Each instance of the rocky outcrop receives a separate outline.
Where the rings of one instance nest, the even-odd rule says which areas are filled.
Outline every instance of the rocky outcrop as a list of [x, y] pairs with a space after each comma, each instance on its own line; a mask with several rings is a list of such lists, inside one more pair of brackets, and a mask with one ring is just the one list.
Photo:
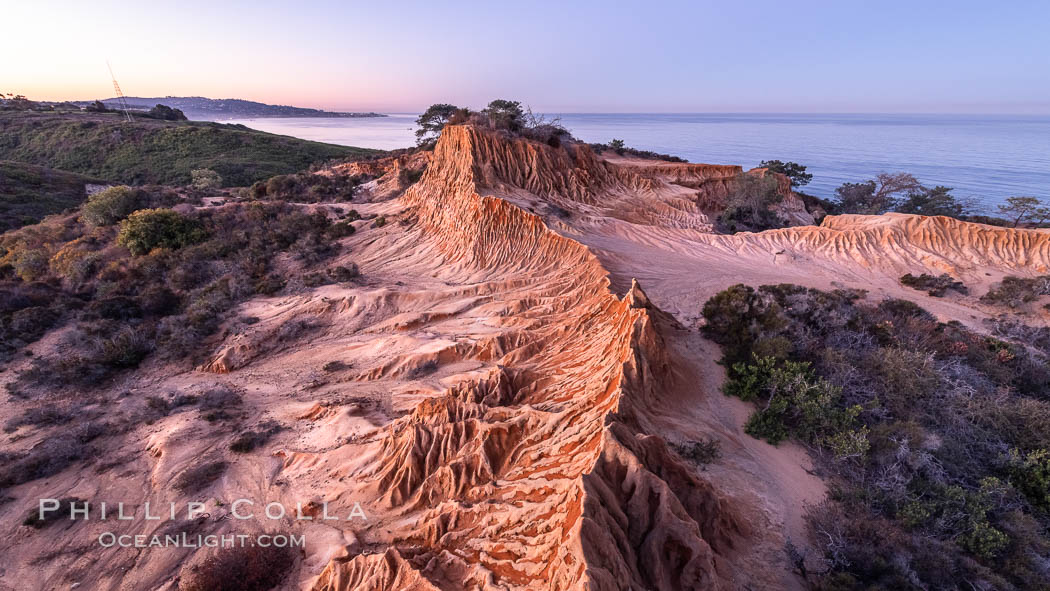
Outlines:
[[729, 236], [710, 236], [703, 238], [706, 244], [740, 253], [758, 256], [762, 253], [780, 252], [788, 256], [805, 256], [854, 265], [866, 269], [876, 269], [896, 277], [919, 269], [958, 276], [983, 273], [988, 268], [1019, 274], [1044, 273], [1050, 271], [1050, 231], [1005, 228], [972, 223], [941, 216], [921, 216], [906, 214], [889, 213], [879, 216], [850, 215], [826, 216], [820, 226], [780, 229], [760, 233]]
[[390, 157], [372, 160], [361, 160], [336, 165], [322, 169], [318, 174], [327, 175], [357, 176], [367, 179], [355, 193], [355, 199], [366, 202], [375, 201], [383, 201], [396, 197], [405, 191], [418, 177], [426, 167], [430, 159], [431, 153], [424, 150]]
[[666, 189], [686, 188], [691, 190], [693, 200], [700, 210], [710, 215], [720, 214], [725, 208], [727, 198], [738, 185], [738, 180], [742, 174], [761, 176], [774, 173], [777, 183], [777, 192], [782, 199], [772, 208], [788, 226], [813, 225], [816, 221], [801, 199], [792, 191], [789, 179], [782, 174], [769, 172], [763, 168], [754, 168], [745, 173], [741, 166], [663, 162], [635, 159], [616, 159], [611, 162], [620, 177], [629, 178], [633, 176], [649, 180], [648, 186], [638, 181], [625, 183], [635, 190], [660, 186]]
[[647, 432], [646, 403], [661, 394], [669, 377], [662, 341], [651, 320], [651, 305], [638, 285], [621, 300], [609, 292], [606, 272], [585, 246], [550, 231], [541, 219], [501, 199], [481, 196], [481, 189], [497, 187], [593, 202], [600, 187], [618, 187], [626, 181], [586, 150], [560, 150], [522, 140], [509, 141], [467, 126], [450, 126], [445, 130], [423, 179], [402, 197], [443, 265], [489, 280], [531, 281], [529, 301], [522, 301], [517, 316], [523, 321], [518, 339], [486, 377], [456, 385], [390, 425], [367, 477], [388, 509], [413, 517], [415, 527], [396, 536], [397, 554], [363, 555], [330, 564], [314, 589], [395, 588], [393, 580], [414, 589], [419, 575], [439, 588], [544, 589], [641, 589], [728, 588], [731, 579], [719, 557], [743, 531], [731, 507], [713, 490], [694, 480], [658, 437]]

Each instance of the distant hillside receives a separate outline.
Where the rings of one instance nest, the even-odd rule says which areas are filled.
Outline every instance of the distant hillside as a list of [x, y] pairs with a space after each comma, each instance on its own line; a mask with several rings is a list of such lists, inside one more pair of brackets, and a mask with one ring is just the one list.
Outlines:
[[103, 183], [97, 179], [77, 174], [30, 164], [0, 160], [0, 233], [25, 225], [38, 222], [45, 216], [78, 206], [86, 197], [86, 185]]
[[314, 164], [337, 158], [362, 157], [378, 154], [382, 151], [320, 143], [252, 130], [240, 125], [197, 122], [171, 122], [136, 118], [133, 123], [125, 123], [117, 113], [71, 113], [1, 112], [0, 117], [0, 160], [10, 160], [54, 168], [123, 183], [184, 185], [190, 182], [190, 170], [202, 168], [212, 169], [222, 176], [224, 186], [242, 186], [277, 175], [303, 170]]
[[[274, 105], [238, 99], [213, 99], [202, 97], [126, 97], [129, 108], [140, 110], [147, 110], [159, 104], [182, 110], [190, 120], [215, 120], [240, 118], [297, 117], [356, 118], [361, 117], [385, 117], [386, 115], [370, 112], [331, 112], [322, 110], [279, 105]], [[101, 101], [111, 108], [119, 108], [118, 98], [111, 98]], [[86, 106], [94, 101], [77, 101], [77, 105]]]

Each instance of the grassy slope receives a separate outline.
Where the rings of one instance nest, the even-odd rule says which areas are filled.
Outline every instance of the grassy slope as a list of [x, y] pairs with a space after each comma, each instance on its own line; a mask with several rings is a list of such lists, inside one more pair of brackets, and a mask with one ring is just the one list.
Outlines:
[[136, 184], [146, 183], [180, 185], [189, 183], [191, 169], [210, 168], [222, 175], [225, 186], [241, 186], [279, 174], [293, 173], [329, 159], [368, 156], [379, 151], [327, 144], [250, 130], [245, 127], [201, 122], [171, 122], [137, 119], [132, 123], [125, 123], [115, 114], [2, 112], [0, 116], [0, 159], [40, 165], [103, 178], [109, 181]]
[[85, 184], [103, 182], [95, 178], [30, 164], [0, 160], [0, 232], [40, 221], [44, 216], [78, 206], [86, 197]]

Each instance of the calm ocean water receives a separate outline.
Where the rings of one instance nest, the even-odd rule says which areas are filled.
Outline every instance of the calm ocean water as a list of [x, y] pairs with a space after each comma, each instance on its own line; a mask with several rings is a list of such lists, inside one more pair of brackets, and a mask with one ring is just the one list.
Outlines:
[[[865, 181], [880, 172], [910, 172], [927, 185], [953, 186], [955, 195], [973, 200], [980, 209], [990, 212], [1007, 196], [1024, 195], [1050, 198], [1050, 116], [741, 114], [561, 114], [561, 122], [579, 139], [602, 143], [614, 138], [624, 139], [628, 146], [681, 156], [692, 162], [741, 165], [749, 169], [765, 159], [791, 160], [806, 165], [815, 178], [804, 191], [828, 198], [841, 183]], [[401, 114], [374, 119], [261, 119], [233, 121], [260, 130], [330, 143], [385, 149], [412, 146], [415, 115]]]

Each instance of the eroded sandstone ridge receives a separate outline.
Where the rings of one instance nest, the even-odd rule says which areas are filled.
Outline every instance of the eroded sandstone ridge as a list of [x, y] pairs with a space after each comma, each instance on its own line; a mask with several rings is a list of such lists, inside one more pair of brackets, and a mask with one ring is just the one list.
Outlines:
[[708, 485], [700, 483], [650, 430], [645, 408], [669, 386], [668, 361], [647, 300], [637, 284], [622, 300], [610, 292], [605, 270], [585, 247], [548, 229], [541, 219], [504, 200], [480, 195], [484, 189], [515, 187], [531, 193], [590, 202], [596, 191], [641, 178], [618, 174], [597, 162], [586, 147], [572, 154], [521, 141], [509, 142], [466, 127], [449, 127], [442, 136], [425, 176], [403, 197], [447, 272], [481, 278], [490, 283], [527, 287], [527, 296], [509, 301], [518, 325], [488, 352], [496, 366], [482, 377], [455, 385], [389, 425], [373, 463], [365, 469], [386, 506], [413, 519], [387, 552], [334, 561], [326, 568], [314, 589], [476, 588], [609, 589], [690, 589], [731, 587], [732, 577], [720, 555], [730, 551], [745, 527], [729, 505]]

